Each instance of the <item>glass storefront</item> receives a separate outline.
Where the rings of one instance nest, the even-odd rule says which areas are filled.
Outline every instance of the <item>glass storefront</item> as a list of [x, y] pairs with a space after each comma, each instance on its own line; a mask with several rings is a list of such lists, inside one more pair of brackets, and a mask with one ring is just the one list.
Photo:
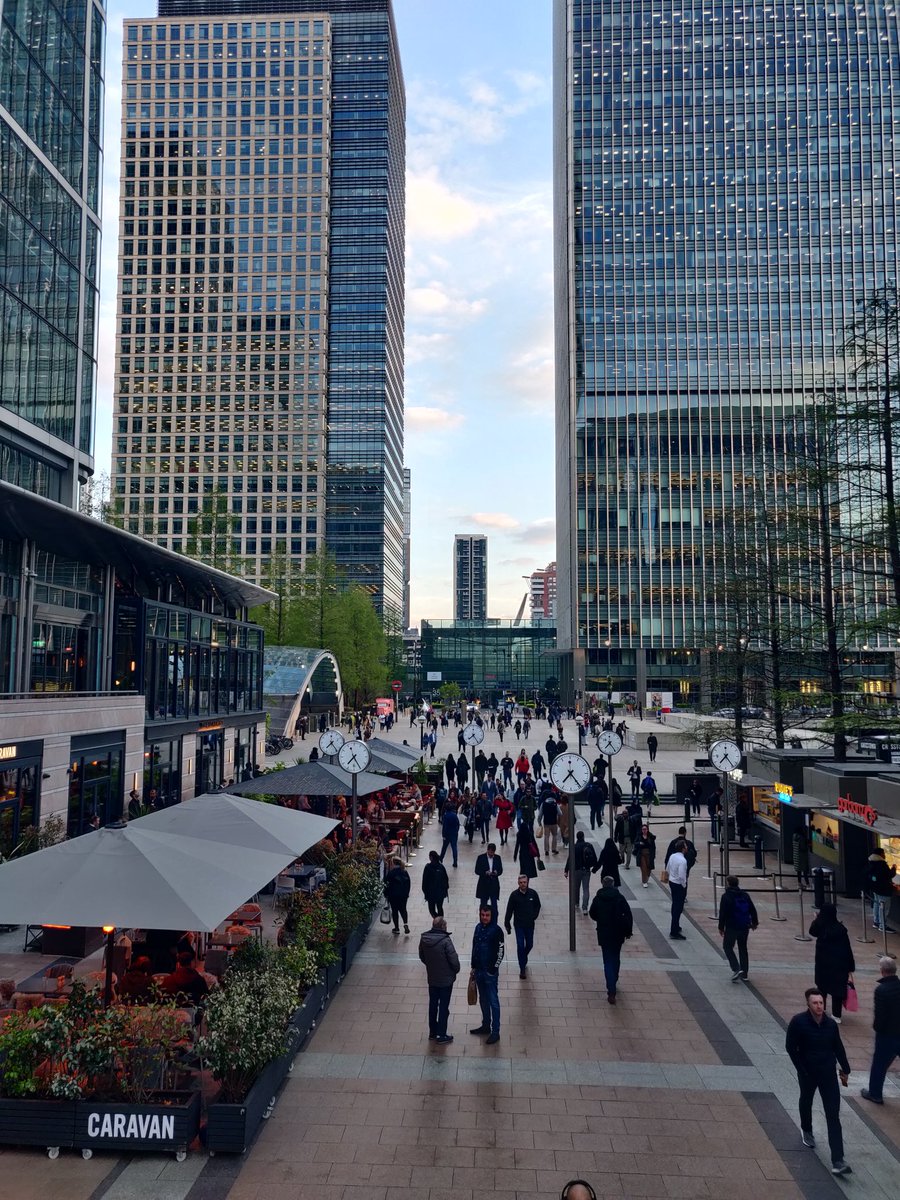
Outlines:
[[144, 753], [143, 789], [143, 805], [150, 808], [167, 806], [178, 803], [181, 798], [181, 738], [152, 742], [146, 746]]
[[0, 857], [7, 858], [27, 839], [29, 832], [35, 828], [40, 818], [41, 742], [23, 745], [0, 747], [0, 756], [5, 752], [9, 757], [0, 757]]
[[256, 766], [256, 748], [257, 726], [242, 727], [235, 730], [234, 776], [235, 780], [240, 782], [253, 778]]
[[[509, 694], [521, 699], [533, 699], [536, 693], [558, 690], [558, 660], [545, 652], [555, 650], [556, 631], [554, 626], [517, 626], [511, 621], [490, 621], [484, 622], [423, 621], [421, 635], [421, 692], [437, 694], [442, 682], [456, 682], [468, 697], [493, 702], [501, 695]], [[429, 675], [439, 677], [429, 681]]]
[[752, 807], [754, 815], [765, 823], [774, 828], [779, 829], [781, 823], [782, 801], [778, 794], [768, 787], [753, 786], [752, 790]]
[[88, 832], [95, 827], [106, 825], [123, 818], [123, 786], [124, 732], [116, 731], [73, 740], [69, 772], [69, 792], [67, 834], [71, 838]]
[[224, 751], [224, 730], [197, 733], [198, 763], [196, 790], [198, 794], [212, 792], [218, 789], [223, 781]]
[[877, 836], [877, 844], [885, 853], [885, 858], [889, 867], [895, 867], [900, 875], [900, 837], [895, 837]]

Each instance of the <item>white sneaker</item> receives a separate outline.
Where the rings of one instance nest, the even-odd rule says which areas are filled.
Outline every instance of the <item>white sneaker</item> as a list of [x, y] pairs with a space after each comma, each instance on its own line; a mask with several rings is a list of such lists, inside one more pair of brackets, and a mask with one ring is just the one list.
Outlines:
[[648, 888], [648, 883], [644, 883], [642, 884], [643, 888]]
[[838, 1017], [832, 1015], [832, 1019], [836, 1024], [841, 1025], [842, 1023], [842, 1018]]

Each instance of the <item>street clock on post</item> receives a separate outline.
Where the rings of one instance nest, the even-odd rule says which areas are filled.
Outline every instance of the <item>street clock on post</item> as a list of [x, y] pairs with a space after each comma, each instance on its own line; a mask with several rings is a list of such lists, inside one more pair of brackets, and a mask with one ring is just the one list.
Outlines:
[[621, 737], [612, 730], [605, 730], [600, 732], [596, 740], [596, 744], [599, 752], [607, 756], [612, 756], [621, 751], [623, 744]]
[[709, 761], [715, 769], [723, 773], [727, 773], [736, 769], [740, 766], [742, 756], [741, 751], [735, 742], [726, 739], [715, 742], [709, 749]]
[[322, 754], [331, 757], [337, 755], [340, 749], [345, 744], [345, 739], [338, 729], [330, 728], [323, 732], [318, 739], [318, 746]]
[[565, 752], [556, 756], [550, 766], [549, 774], [552, 783], [562, 792], [569, 794], [575, 794], [584, 790], [591, 781], [591, 769], [587, 761], [581, 755]]
[[345, 741], [338, 751], [338, 761], [340, 766], [349, 773], [354, 775], [367, 769], [371, 760], [371, 753], [368, 746], [362, 740]]
[[484, 728], [473, 722], [469, 722], [463, 730], [463, 739], [466, 745], [474, 748], [482, 743], [485, 737]]

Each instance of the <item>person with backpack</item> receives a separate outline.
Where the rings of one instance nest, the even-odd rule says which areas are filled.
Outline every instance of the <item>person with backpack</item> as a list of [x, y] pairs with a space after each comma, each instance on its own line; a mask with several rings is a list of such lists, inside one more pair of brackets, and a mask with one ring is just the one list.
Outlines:
[[649, 770], [641, 783], [641, 790], [644, 800], [648, 808], [648, 815], [649, 817], [651, 808], [659, 803], [656, 782], [651, 773]]
[[596, 925], [598, 943], [601, 949], [607, 992], [608, 1003], [615, 1006], [622, 946], [633, 934], [633, 916], [628, 903], [616, 888], [612, 877], [604, 876], [601, 880], [601, 888], [596, 894], [590, 906], [589, 915]]
[[589, 900], [590, 876], [598, 870], [599, 866], [596, 851], [592, 843], [586, 841], [584, 831], [578, 830], [576, 834], [576, 840], [565, 866], [564, 874], [567, 880], [571, 866], [575, 873], [575, 885], [576, 903], [580, 891], [582, 912], [587, 915]]
[[686, 858], [688, 875], [695, 864], [698, 856], [696, 848], [694, 844], [686, 835], [686, 826], [682, 825], [678, 829], [676, 836], [669, 844], [666, 851], [665, 859], [667, 860], [675, 850], [677, 843], [681, 841], [684, 845], [683, 852]]
[[[720, 900], [718, 919], [718, 930], [723, 939], [723, 949], [732, 972], [732, 982], [747, 981], [749, 969], [748, 944], [749, 932], [758, 928], [758, 913], [749, 894], [740, 888], [738, 876], [727, 876], [727, 886]], [[738, 955], [734, 953], [737, 945]]]
[[559, 808], [552, 792], [549, 788], [542, 793], [540, 808], [540, 820], [543, 827], [543, 846], [545, 856], [549, 853], [552, 845], [552, 854], [558, 854]]

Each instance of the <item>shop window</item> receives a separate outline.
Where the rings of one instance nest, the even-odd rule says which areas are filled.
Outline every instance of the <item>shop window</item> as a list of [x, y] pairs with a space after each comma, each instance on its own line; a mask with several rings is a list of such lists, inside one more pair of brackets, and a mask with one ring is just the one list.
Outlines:
[[36, 829], [40, 819], [40, 794], [41, 760], [21, 758], [4, 765], [4, 769], [0, 771], [0, 856], [7, 859], [17, 850], [21, 853], [28, 845], [32, 831]]
[[82, 738], [73, 740], [69, 771], [69, 795], [67, 833], [70, 838], [90, 832], [94, 828], [107, 825], [122, 818], [124, 797], [123, 786], [124, 735], [120, 734], [114, 742], [108, 737], [95, 741]]

